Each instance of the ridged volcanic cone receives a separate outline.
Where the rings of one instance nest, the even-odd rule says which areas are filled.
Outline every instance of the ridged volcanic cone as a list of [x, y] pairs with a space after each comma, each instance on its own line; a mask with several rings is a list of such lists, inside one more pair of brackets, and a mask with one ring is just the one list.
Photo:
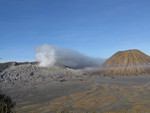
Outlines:
[[132, 75], [149, 74], [150, 72], [150, 56], [149, 56], [142, 52], [138, 50], [135, 49], [133, 50], [120, 51], [116, 53], [102, 64], [102, 69], [101, 73], [105, 75]]

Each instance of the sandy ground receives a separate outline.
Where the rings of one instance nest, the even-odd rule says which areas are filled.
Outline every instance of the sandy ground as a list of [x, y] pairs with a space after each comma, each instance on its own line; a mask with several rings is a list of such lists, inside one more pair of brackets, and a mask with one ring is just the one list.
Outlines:
[[72, 113], [81, 113], [85, 112], [92, 113], [93, 110], [97, 113], [150, 113], [150, 77], [146, 76], [143, 77], [117, 77], [113, 78], [107, 77], [109, 78], [103, 77], [93, 77], [86, 80], [70, 81], [59, 82], [53, 83], [47, 83], [40, 85], [39, 85], [32, 87], [19, 87], [13, 86], [9, 88], [4, 88], [5, 91], [9, 94], [10, 94], [14, 101], [16, 101], [16, 112], [19, 113], [56, 113], [61, 111], [66, 110]]

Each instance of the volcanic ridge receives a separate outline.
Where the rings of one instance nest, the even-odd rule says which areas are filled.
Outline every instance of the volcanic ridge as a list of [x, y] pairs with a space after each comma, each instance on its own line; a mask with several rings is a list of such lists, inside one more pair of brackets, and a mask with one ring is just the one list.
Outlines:
[[20, 84], [24, 83], [24, 85], [27, 84], [36, 84], [50, 82], [58, 81], [62, 81], [86, 79], [95, 75], [97, 76], [101, 75], [106, 76], [125, 76], [142, 75], [146, 74], [149, 75], [150, 73], [150, 56], [149, 56], [138, 50], [135, 49], [133, 50], [120, 51], [116, 53], [103, 63], [99, 69], [94, 71], [85, 72], [81, 70], [78, 70], [66, 67], [58, 66], [46, 67], [42, 67], [38, 66], [38, 62], [26, 62], [18, 63], [16, 62], [0, 63], [0, 82], [5, 84], [10, 83], [16, 84]]
[[150, 72], [150, 56], [147, 55], [139, 50], [135, 49], [132, 50], [120, 51], [116, 53], [103, 63], [101, 67], [102, 68], [100, 72], [100, 74], [107, 75], [134, 75], [149, 74]]

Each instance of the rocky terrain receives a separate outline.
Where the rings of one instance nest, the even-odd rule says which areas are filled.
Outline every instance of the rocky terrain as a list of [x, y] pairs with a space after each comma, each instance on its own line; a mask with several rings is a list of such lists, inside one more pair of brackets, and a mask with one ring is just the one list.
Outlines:
[[35, 63], [24, 63], [10, 62], [8, 63], [0, 64], [1, 66], [1, 70], [4, 70], [0, 72], [0, 82], [1, 86], [5, 87], [9, 87], [10, 86], [15, 85], [19, 87], [25, 86], [27, 87], [31, 87], [35, 86], [39, 84], [53, 83], [58, 82], [70, 81], [75, 80], [81, 80], [86, 78], [83, 73], [82, 71], [76, 70], [70, 68], [64, 67], [55, 66], [51, 67], [41, 67], [39, 66]]
[[103, 63], [101, 67], [93, 68], [88, 69], [88, 71], [83, 69], [73, 69], [69, 67], [63, 66], [58, 66], [44, 67], [38, 66], [38, 62], [22, 62], [20, 63], [16, 62], [0, 63], [0, 83], [1, 89], [7, 94], [11, 96], [16, 103], [16, 112], [19, 113], [82, 113], [150, 113], [150, 71], [149, 67], [150, 63], [149, 56], [145, 54], [138, 50], [129, 50], [125, 51], [118, 52], [111, 57]]

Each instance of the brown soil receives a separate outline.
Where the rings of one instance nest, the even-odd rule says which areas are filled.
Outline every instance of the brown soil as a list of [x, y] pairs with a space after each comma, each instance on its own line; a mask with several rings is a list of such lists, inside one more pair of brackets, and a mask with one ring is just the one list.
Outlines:
[[132, 75], [149, 74], [150, 72], [150, 56], [149, 56], [138, 50], [128, 50], [124, 51], [120, 51], [116, 53], [102, 64], [102, 72], [101, 70], [100, 74], [107, 75]]

